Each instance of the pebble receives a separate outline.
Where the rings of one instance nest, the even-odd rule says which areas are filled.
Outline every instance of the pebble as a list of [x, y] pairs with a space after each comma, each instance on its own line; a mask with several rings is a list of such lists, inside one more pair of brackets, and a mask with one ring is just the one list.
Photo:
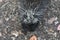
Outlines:
[[6, 21], [10, 20], [8, 19], [10, 18], [5, 18]]
[[49, 24], [52, 24], [55, 19], [54, 16], [52, 19], [51, 17], [48, 21]]
[[48, 32], [49, 36], [51, 34], [53, 34], [54, 30], [53, 29], [49, 29]]
[[3, 0], [0, 0], [1, 3]]
[[2, 34], [0, 31], [0, 36], [1, 38]]
[[16, 37], [20, 34], [16, 31], [12, 31], [11, 34], [12, 35], [14, 35]]
[[15, 21], [16, 21], [16, 17], [15, 17], [10, 20]]
[[55, 21], [56, 20], [59, 18], [55, 17]]
[[55, 25], [59, 23], [60, 22], [56, 21], [54, 23]]
[[49, 19], [48, 22], [50, 24], [51, 24], [58, 19], [57, 17], [53, 17]]
[[10, 37], [14, 40], [15, 40], [15, 37]]
[[27, 37], [25, 37], [25, 40], [27, 40]]
[[56, 37], [57, 37], [57, 33], [55, 31], [53, 35]]
[[49, 29], [49, 32], [54, 32], [54, 30], [53, 29]]
[[57, 30], [59, 30], [60, 32], [60, 23], [57, 28]]

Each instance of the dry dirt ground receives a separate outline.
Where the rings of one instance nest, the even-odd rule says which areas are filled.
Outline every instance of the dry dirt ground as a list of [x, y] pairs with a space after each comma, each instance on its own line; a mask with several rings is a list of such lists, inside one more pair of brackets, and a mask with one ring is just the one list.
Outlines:
[[[24, 33], [22, 32], [23, 29], [21, 27], [22, 27], [20, 22], [20, 11], [19, 11], [20, 10], [20, 0], [0, 0], [0, 40], [29, 40], [29, 38], [31, 35], [34, 35], [34, 34], [37, 35], [38, 40], [60, 40], [60, 0], [42, 0], [43, 3], [41, 4], [40, 9], [42, 9], [42, 11], [41, 11], [41, 15], [42, 13], [45, 13], [43, 14], [44, 18], [43, 18], [45, 21], [43, 22], [44, 23], [39, 25], [39, 27], [34, 31], [33, 32], [27, 32], [26, 35], [24, 34], [25, 32]], [[48, 3], [46, 3], [47, 1]], [[44, 9], [44, 7], [46, 8]], [[46, 11], [45, 11], [46, 10]], [[44, 24], [44, 25], [43, 25]]]

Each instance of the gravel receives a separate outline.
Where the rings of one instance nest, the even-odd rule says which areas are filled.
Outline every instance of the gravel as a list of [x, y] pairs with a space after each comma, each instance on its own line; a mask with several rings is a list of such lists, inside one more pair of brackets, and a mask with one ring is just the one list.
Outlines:
[[[22, 5], [24, 1], [24, 3], [26, 3], [26, 0], [0, 0], [0, 38], [1, 40], [29, 40], [30, 36], [34, 35], [34, 34], [37, 35], [38, 40], [60, 40], [60, 28], [59, 28], [60, 27], [60, 0], [38, 0], [42, 2], [40, 3], [37, 1], [38, 3], [36, 5], [33, 3], [33, 5], [31, 4], [32, 6], [30, 6], [30, 8], [28, 7], [29, 5], [28, 6], [25, 6], [25, 9], [24, 9], [24, 6]], [[39, 19], [39, 24], [38, 27], [33, 32], [27, 31], [24, 32], [24, 29], [22, 28], [21, 21], [23, 19], [23, 14], [22, 13], [24, 13], [24, 11], [22, 11], [22, 8], [23, 8], [23, 10], [25, 10], [26, 11], [28, 9], [29, 10], [29, 9], [33, 9], [36, 8], [36, 11], [35, 12], [38, 13], [38, 16], [37, 19]], [[38, 3], [40, 4], [37, 6]], [[36, 8], [36, 6], [38, 7]], [[41, 14], [39, 15], [39, 13]], [[42, 14], [42, 17], [41, 17]], [[21, 8], [21, 7], [23, 7]], [[34, 5], [35, 5], [35, 6]], [[34, 11], [33, 11], [34, 12]], [[36, 14], [37, 15], [37, 14]], [[41, 19], [42, 19], [42, 20]], [[43, 21], [42, 21], [43, 20]]]

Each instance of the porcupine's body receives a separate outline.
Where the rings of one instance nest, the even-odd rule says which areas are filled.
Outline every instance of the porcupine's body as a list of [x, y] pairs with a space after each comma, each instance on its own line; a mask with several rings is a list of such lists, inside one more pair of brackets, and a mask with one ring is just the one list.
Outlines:
[[[45, 0], [20, 0], [21, 4], [20, 7], [21, 5], [20, 14], [20, 15], [22, 27], [25, 31], [33, 31], [38, 27], [40, 20], [42, 22], [44, 14], [44, 12], [46, 9], [46, 7], [44, 7], [48, 5], [45, 5], [44, 4], [44, 1], [47, 1]], [[48, 4], [48, 2], [46, 2], [45, 4]]]

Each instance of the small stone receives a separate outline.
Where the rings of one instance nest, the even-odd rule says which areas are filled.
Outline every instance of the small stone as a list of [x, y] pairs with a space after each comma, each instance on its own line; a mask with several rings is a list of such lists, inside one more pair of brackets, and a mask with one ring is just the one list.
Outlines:
[[12, 35], [14, 35], [16, 37], [20, 34], [16, 31], [12, 31], [11, 34]]
[[1, 38], [2, 34], [0, 31], [0, 36]]
[[48, 22], [50, 24], [51, 24], [58, 19], [57, 17], [53, 17], [49, 19]]
[[57, 28], [57, 30], [59, 30], [60, 32], [60, 23]]
[[25, 40], [27, 40], [27, 37], [25, 37]]
[[49, 32], [54, 32], [53, 29], [49, 29]]
[[15, 40], [15, 37], [10, 37], [14, 40]]
[[6, 21], [10, 20], [8, 19], [10, 18], [5, 18]]
[[57, 33], [55, 31], [53, 35], [56, 37], [57, 37]]
[[59, 18], [55, 17], [55, 21], [56, 20]]
[[51, 17], [48, 21], [49, 24], [52, 24], [55, 19], [54, 16], [52, 19]]
[[55, 23], [54, 21], [55, 25], [59, 23], [57, 20]]
[[14, 21], [16, 20], [16, 17], [15, 17], [10, 20]]
[[3, 0], [0, 0], [1, 3]]

